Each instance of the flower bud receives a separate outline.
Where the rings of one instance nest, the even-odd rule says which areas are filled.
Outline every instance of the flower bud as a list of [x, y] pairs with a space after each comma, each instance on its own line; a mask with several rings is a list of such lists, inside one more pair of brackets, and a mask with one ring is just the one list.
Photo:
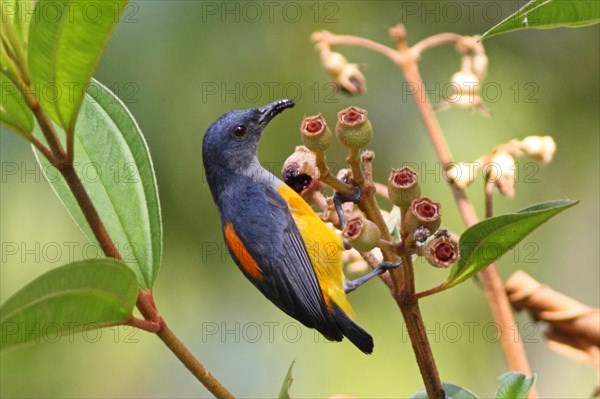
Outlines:
[[556, 144], [551, 136], [528, 136], [520, 142], [520, 149], [527, 155], [533, 158], [541, 161], [546, 163], [551, 161], [556, 150]]
[[330, 146], [332, 139], [332, 133], [321, 114], [319, 113], [318, 115], [305, 117], [302, 122], [300, 129], [304, 145], [311, 151], [324, 151]]
[[324, 68], [329, 74], [339, 88], [351, 95], [355, 95], [360, 94], [366, 91], [366, 81], [358, 65], [354, 63], [349, 63], [347, 59], [341, 54], [337, 52], [323, 52], [321, 57]]
[[452, 165], [450, 167], [446, 172], [446, 175], [449, 181], [453, 182], [456, 186], [463, 190], [473, 182], [476, 175], [477, 170], [481, 167], [481, 163], [477, 161], [468, 163], [464, 162], [460, 162]]
[[454, 264], [459, 258], [459, 246], [457, 242], [448, 236], [440, 236], [434, 238], [427, 243], [424, 249], [424, 255], [426, 259], [432, 266], [440, 268], [446, 268]]
[[381, 237], [381, 232], [376, 224], [362, 216], [358, 216], [349, 220], [341, 234], [352, 246], [354, 248], [360, 252], [368, 252], [377, 246]]
[[326, 53], [322, 53], [322, 60], [324, 68], [329, 74], [333, 77], [339, 76], [347, 65], [349, 64], [346, 58], [341, 54], [337, 52], [328, 52]]
[[393, 169], [388, 180], [388, 195], [392, 203], [398, 206], [402, 209], [408, 208], [413, 200], [420, 197], [420, 188], [417, 173], [409, 167], [405, 167], [401, 169]]
[[452, 87], [453, 96], [446, 100], [462, 106], [472, 106], [479, 98], [480, 82], [476, 75], [470, 71], [458, 71], [452, 77], [450, 83]]
[[431, 232], [435, 232], [439, 227], [441, 223], [441, 204], [426, 197], [414, 199], [405, 215], [405, 220], [402, 221], [404, 230], [413, 234], [419, 227], [425, 227]]
[[345, 92], [350, 95], [356, 95], [364, 93], [367, 90], [366, 85], [366, 80], [359, 67], [358, 64], [348, 64], [343, 70], [341, 74], [336, 77], [335, 82], [338, 86], [341, 89]]
[[480, 36], [476, 35], [477, 36], [464, 37], [461, 41], [457, 43], [457, 49], [463, 56], [462, 69], [460, 70], [473, 72], [479, 81], [483, 81], [487, 73], [488, 59], [485, 53], [485, 49], [480, 39]]
[[285, 183], [298, 193], [300, 193], [319, 179], [319, 171], [316, 166], [315, 155], [307, 148], [303, 146], [296, 146], [294, 153], [289, 156], [284, 163], [282, 170], [282, 178]]
[[491, 182], [493, 182], [498, 189], [502, 194], [512, 198], [515, 193], [514, 187], [515, 185], [515, 172], [516, 166], [513, 156], [505, 152], [499, 152], [494, 154], [489, 164], [485, 166], [486, 179]]
[[472, 58], [472, 70], [475, 75], [480, 81], [484, 80], [487, 74], [488, 64], [488, 56], [484, 53], [475, 54]]
[[337, 118], [336, 131], [336, 135], [340, 143], [346, 147], [352, 149], [359, 149], [366, 146], [371, 140], [373, 133], [372, 127], [367, 115], [367, 111], [357, 107], [351, 106], [339, 112]]

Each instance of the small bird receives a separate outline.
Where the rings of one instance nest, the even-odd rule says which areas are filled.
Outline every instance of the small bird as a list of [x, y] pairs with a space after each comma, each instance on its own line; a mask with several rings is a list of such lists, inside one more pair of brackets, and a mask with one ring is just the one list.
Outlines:
[[[237, 110], [225, 113], [208, 128], [203, 140], [203, 163], [209, 187], [220, 214], [224, 239], [235, 262], [246, 277], [272, 302], [282, 310], [308, 327], [316, 329], [329, 340], [340, 341], [345, 336], [364, 353], [373, 353], [373, 338], [352, 320], [353, 311], [345, 293], [356, 288], [356, 284], [347, 290], [342, 269], [342, 252], [345, 248], [342, 239], [325, 224], [303, 198], [278, 178], [261, 166], [257, 157], [257, 147], [263, 131], [271, 120], [284, 110], [294, 106], [293, 100], [283, 99], [257, 109]], [[369, 278], [360, 278], [360, 284]], [[380, 274], [383, 270], [379, 270], [372, 275]]]

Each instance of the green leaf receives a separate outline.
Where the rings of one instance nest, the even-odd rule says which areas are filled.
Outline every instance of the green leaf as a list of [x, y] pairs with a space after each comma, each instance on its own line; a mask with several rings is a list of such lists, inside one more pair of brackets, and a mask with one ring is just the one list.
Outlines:
[[4, 74], [0, 72], [0, 85], [1, 89], [0, 96], [0, 123], [26, 137], [30, 135], [34, 126], [32, 113], [27, 106], [23, 97], [11, 80]]
[[[74, 143], [75, 154], [74, 163], [78, 175], [96, 208], [101, 219], [125, 262], [132, 267], [138, 277], [140, 287], [144, 289], [152, 287], [159, 269], [162, 250], [162, 229], [159, 200], [154, 172], [147, 145], [137, 124], [123, 103], [104, 86], [92, 79], [78, 119]], [[74, 197], [60, 174], [40, 153], [35, 153], [47, 178], [71, 215], [90, 240], [96, 241]]]
[[[479, 399], [476, 395], [467, 389], [457, 385], [447, 383], [442, 384], [447, 399]], [[409, 399], [428, 399], [428, 395], [424, 387], [410, 396]]]
[[597, 0], [532, 0], [516, 12], [483, 34], [481, 39], [486, 38], [499, 34], [516, 30], [532, 28], [543, 29], [547, 29], [561, 27], [578, 27], [600, 23], [600, 2]]
[[557, 214], [578, 203], [578, 201], [564, 200], [557, 200], [534, 205], [521, 210], [516, 213], [503, 215], [487, 219], [467, 229], [459, 239], [460, 259], [452, 268], [445, 285], [452, 286], [464, 281], [483, 268], [501, 257], [535, 229]]
[[13, 30], [14, 36], [25, 50], [27, 48], [29, 28], [36, 2], [35, 0], [1, 0], [2, 3], [0, 11], [2, 19], [2, 23], [7, 25], [11, 29]]
[[0, 308], [0, 347], [4, 349], [30, 342], [52, 342], [64, 335], [78, 331], [98, 328], [126, 321], [131, 317], [136, 301], [138, 289], [135, 275], [127, 266], [112, 259], [105, 258], [71, 263], [48, 272], [30, 283], [6, 301]]
[[38, 98], [43, 108], [54, 121], [67, 130], [73, 128], [89, 81], [111, 33], [123, 10], [126, 0], [99, 1], [92, 0], [65, 1], [61, 0], [38, 0], [30, 29], [29, 64], [30, 76]]
[[292, 370], [295, 363], [295, 359], [290, 365], [283, 382], [278, 396], [278, 399], [290, 399], [289, 390], [293, 381], [292, 374]]
[[526, 377], [524, 374], [515, 372], [508, 372], [498, 377], [498, 380], [502, 383], [496, 393], [496, 399], [526, 399], [534, 385], [536, 380], [536, 374], [530, 377]]

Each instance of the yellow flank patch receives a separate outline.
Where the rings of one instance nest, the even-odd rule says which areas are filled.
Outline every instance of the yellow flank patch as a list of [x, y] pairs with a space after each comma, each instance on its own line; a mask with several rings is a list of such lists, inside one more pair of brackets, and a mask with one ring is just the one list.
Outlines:
[[236, 232], [232, 224], [227, 222], [224, 228], [225, 238], [231, 250], [234, 254], [242, 267], [248, 274], [254, 278], [262, 281], [264, 278], [260, 267], [252, 256], [248, 251], [246, 247]]
[[344, 248], [341, 238], [330, 229], [319, 217], [305, 200], [286, 184], [281, 184], [277, 189], [279, 193], [287, 202], [292, 216], [301, 234], [304, 243], [306, 247], [322, 293], [327, 306], [331, 307], [332, 301], [351, 317], [354, 313], [343, 289], [342, 252]]

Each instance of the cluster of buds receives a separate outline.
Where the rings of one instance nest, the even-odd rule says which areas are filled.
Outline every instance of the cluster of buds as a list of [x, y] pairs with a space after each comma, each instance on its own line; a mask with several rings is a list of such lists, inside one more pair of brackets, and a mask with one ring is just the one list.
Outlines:
[[477, 36], [465, 38], [457, 44], [457, 50], [462, 54], [461, 69], [452, 75], [450, 82], [452, 89], [452, 95], [444, 97], [444, 102], [437, 107], [438, 110], [446, 109], [452, 106], [457, 106], [479, 111], [486, 115], [490, 115], [490, 111], [485, 105], [480, 95], [481, 83], [487, 75], [488, 59], [483, 46]]
[[461, 189], [464, 189], [472, 183], [477, 173], [482, 172], [486, 182], [493, 183], [500, 193], [509, 197], [513, 197], [515, 193], [516, 174], [517, 168], [515, 157], [528, 156], [536, 160], [546, 163], [551, 161], [556, 150], [556, 145], [551, 136], [529, 136], [522, 140], [512, 140], [508, 143], [497, 146], [493, 151], [473, 162], [462, 162], [452, 165], [446, 172], [448, 179]]
[[[372, 161], [373, 155], [371, 151], [364, 151], [362, 155], [362, 166], [357, 167], [350, 158], [357, 162], [356, 154], [369, 144], [373, 136], [373, 129], [366, 110], [353, 106], [338, 112], [335, 129], [330, 129], [323, 115], [319, 114], [305, 117], [301, 123], [300, 130], [304, 146], [297, 146], [295, 152], [286, 160], [283, 170], [283, 180], [306, 199], [309, 191], [322, 211], [320, 215], [323, 220], [340, 228], [342, 236], [353, 248], [349, 253], [360, 254], [364, 257], [372, 256], [380, 260], [381, 254], [378, 247], [394, 250], [409, 251], [410, 254], [423, 256], [434, 267], [447, 267], [457, 262], [459, 253], [457, 241], [444, 230], [439, 230], [441, 223], [441, 205], [437, 202], [422, 196], [417, 173], [409, 168], [393, 169], [388, 180], [388, 196], [391, 202], [399, 208], [399, 218], [391, 222], [399, 228], [401, 242], [393, 243], [382, 239], [382, 231], [379, 226], [360, 212], [353, 202], [343, 203], [340, 215], [335, 206], [334, 197], [324, 197], [323, 192], [326, 183], [349, 184], [356, 184], [357, 178], [353, 173], [362, 173], [362, 167]], [[351, 169], [341, 169], [334, 179], [326, 165], [325, 152], [331, 145], [333, 140], [333, 130], [339, 143], [348, 149], [350, 154], [349, 161]], [[360, 181], [372, 179], [365, 174]], [[356, 264], [361, 263], [353, 258], [351, 263]], [[341, 219], [343, 215], [346, 219], [345, 224]]]
[[[340, 221], [337, 217], [336, 212], [331, 210], [333, 202], [319, 194], [325, 188], [325, 184], [319, 180], [320, 176], [319, 162], [322, 167], [326, 167], [325, 152], [333, 142], [333, 134], [322, 114], [305, 117], [301, 123], [300, 130], [304, 146], [296, 147], [295, 152], [285, 161], [282, 172], [283, 181], [310, 202], [315, 199], [327, 215], [326, 220], [338, 225]], [[352, 106], [338, 112], [335, 129], [336, 137], [341, 144], [352, 151], [358, 151], [369, 143], [373, 135], [372, 125], [368, 119], [367, 111], [358, 107]], [[337, 179], [345, 183], [351, 183], [352, 177], [350, 170], [340, 169]]]
[[[368, 118], [367, 111], [358, 107], [351, 106], [338, 113], [335, 130], [338, 141], [347, 148], [352, 149], [360, 149], [366, 146], [372, 138], [373, 134], [372, 126]], [[333, 135], [322, 115], [318, 114], [313, 116], [308, 116], [303, 119], [300, 129], [304, 146], [313, 152], [317, 153], [325, 151], [331, 144]]]
[[444, 230], [439, 230], [441, 223], [441, 204], [426, 197], [422, 197], [417, 173], [409, 167], [398, 169], [393, 169], [388, 180], [388, 195], [393, 204], [400, 208], [401, 218], [401, 231], [405, 241], [408, 238], [417, 244], [417, 255], [423, 255], [430, 264], [436, 267], [449, 267], [457, 261], [459, 256], [458, 243]]

